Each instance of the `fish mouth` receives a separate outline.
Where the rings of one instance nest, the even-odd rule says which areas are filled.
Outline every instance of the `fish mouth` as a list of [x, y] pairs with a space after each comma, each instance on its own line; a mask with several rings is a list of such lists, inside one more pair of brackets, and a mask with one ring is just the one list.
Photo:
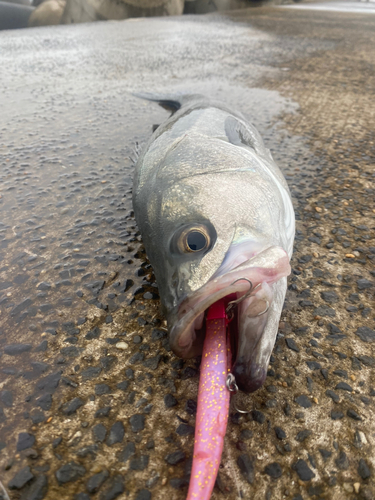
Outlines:
[[281, 247], [270, 246], [239, 265], [221, 275], [220, 268], [211, 279], [191, 296], [181, 302], [177, 308], [168, 315], [168, 324], [173, 326], [170, 329], [170, 345], [175, 354], [183, 358], [191, 358], [201, 354], [205, 335], [205, 317], [207, 309], [214, 303], [224, 298], [232, 310], [228, 314], [231, 320], [228, 327], [232, 346], [233, 360], [232, 372], [239, 388], [245, 392], [253, 392], [263, 385], [266, 376], [268, 364], [276, 336], [278, 324], [286, 289], [286, 278], [291, 270], [287, 253]]

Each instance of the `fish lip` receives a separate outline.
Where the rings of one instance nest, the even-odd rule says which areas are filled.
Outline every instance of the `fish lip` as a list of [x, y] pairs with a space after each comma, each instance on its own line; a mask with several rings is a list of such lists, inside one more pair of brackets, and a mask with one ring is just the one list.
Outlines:
[[257, 390], [263, 385], [267, 375], [267, 370], [263, 366], [256, 363], [250, 363], [250, 371], [248, 368], [248, 361], [241, 357], [236, 359], [235, 363], [232, 369], [232, 373], [235, 377], [236, 383], [239, 389], [244, 392], [249, 393], [255, 392]]
[[199, 315], [203, 314], [215, 302], [231, 294], [245, 295], [249, 290], [249, 279], [252, 283], [253, 287], [264, 282], [269, 284], [274, 283], [283, 277], [289, 275], [291, 270], [287, 253], [280, 247], [271, 246], [266, 248], [254, 256], [233, 269], [219, 276], [215, 273], [213, 277], [190, 297], [182, 301], [168, 316], [168, 324], [174, 323], [170, 330], [170, 345], [175, 354], [183, 358], [189, 358], [201, 354], [203, 343], [203, 338], [197, 338], [197, 332], [193, 327]]

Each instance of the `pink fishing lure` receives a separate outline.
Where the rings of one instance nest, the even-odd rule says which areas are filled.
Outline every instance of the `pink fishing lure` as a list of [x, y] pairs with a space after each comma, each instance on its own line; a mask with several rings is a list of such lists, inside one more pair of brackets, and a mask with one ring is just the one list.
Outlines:
[[226, 387], [226, 381], [230, 368], [231, 353], [229, 341], [227, 344], [227, 327], [228, 321], [226, 316], [224, 300], [220, 300], [209, 308], [206, 321], [206, 333], [202, 356], [200, 381], [199, 386], [193, 461], [187, 500], [209, 500], [215, 483], [221, 459], [228, 418], [230, 398], [230, 393]]

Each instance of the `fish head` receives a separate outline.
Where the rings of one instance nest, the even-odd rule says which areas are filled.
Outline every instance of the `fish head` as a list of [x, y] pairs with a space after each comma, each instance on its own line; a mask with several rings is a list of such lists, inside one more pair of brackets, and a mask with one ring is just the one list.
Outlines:
[[[283, 228], [284, 219], [282, 194], [276, 190], [270, 193], [269, 180], [256, 172], [243, 171], [239, 168], [228, 171], [220, 168], [199, 172], [192, 176], [188, 170], [185, 176], [183, 164], [180, 177], [169, 182], [167, 177], [162, 189], [149, 189], [147, 196], [147, 212], [136, 219], [142, 220], [142, 234], [148, 256], [153, 267], [168, 325], [171, 349], [180, 357], [190, 358], [201, 354], [205, 335], [205, 314], [210, 305], [223, 297], [241, 299], [235, 309], [230, 328], [234, 344], [234, 362], [232, 371], [241, 390], [252, 392], [261, 386], [265, 379], [269, 360], [274, 344], [286, 289], [286, 277], [290, 272], [289, 258]], [[216, 164], [225, 160], [225, 153], [219, 147], [210, 149], [217, 153]], [[170, 161], [176, 166], [181, 162], [177, 148]], [[227, 161], [233, 162], [233, 151], [229, 151]], [[163, 172], [158, 171], [159, 179]], [[194, 149], [193, 143], [189, 151]]]

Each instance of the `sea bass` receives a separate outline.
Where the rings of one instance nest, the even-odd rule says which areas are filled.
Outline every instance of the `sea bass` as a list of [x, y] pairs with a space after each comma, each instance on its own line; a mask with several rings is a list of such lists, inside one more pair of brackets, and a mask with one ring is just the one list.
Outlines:
[[167, 319], [171, 349], [181, 358], [190, 358], [201, 354], [205, 335], [205, 314], [210, 306], [221, 299], [230, 296], [235, 298], [229, 305], [231, 321], [230, 327], [233, 358], [232, 371], [239, 389], [249, 393], [257, 390], [264, 382], [271, 353], [274, 345], [286, 291], [295, 230], [295, 217], [287, 183], [255, 127], [246, 120], [241, 113], [231, 110], [224, 104], [200, 95], [170, 97], [141, 96], [175, 110], [174, 114], [154, 132], [137, 161], [133, 189], [133, 203], [135, 215], [150, 262], [153, 267], [162, 303]]

